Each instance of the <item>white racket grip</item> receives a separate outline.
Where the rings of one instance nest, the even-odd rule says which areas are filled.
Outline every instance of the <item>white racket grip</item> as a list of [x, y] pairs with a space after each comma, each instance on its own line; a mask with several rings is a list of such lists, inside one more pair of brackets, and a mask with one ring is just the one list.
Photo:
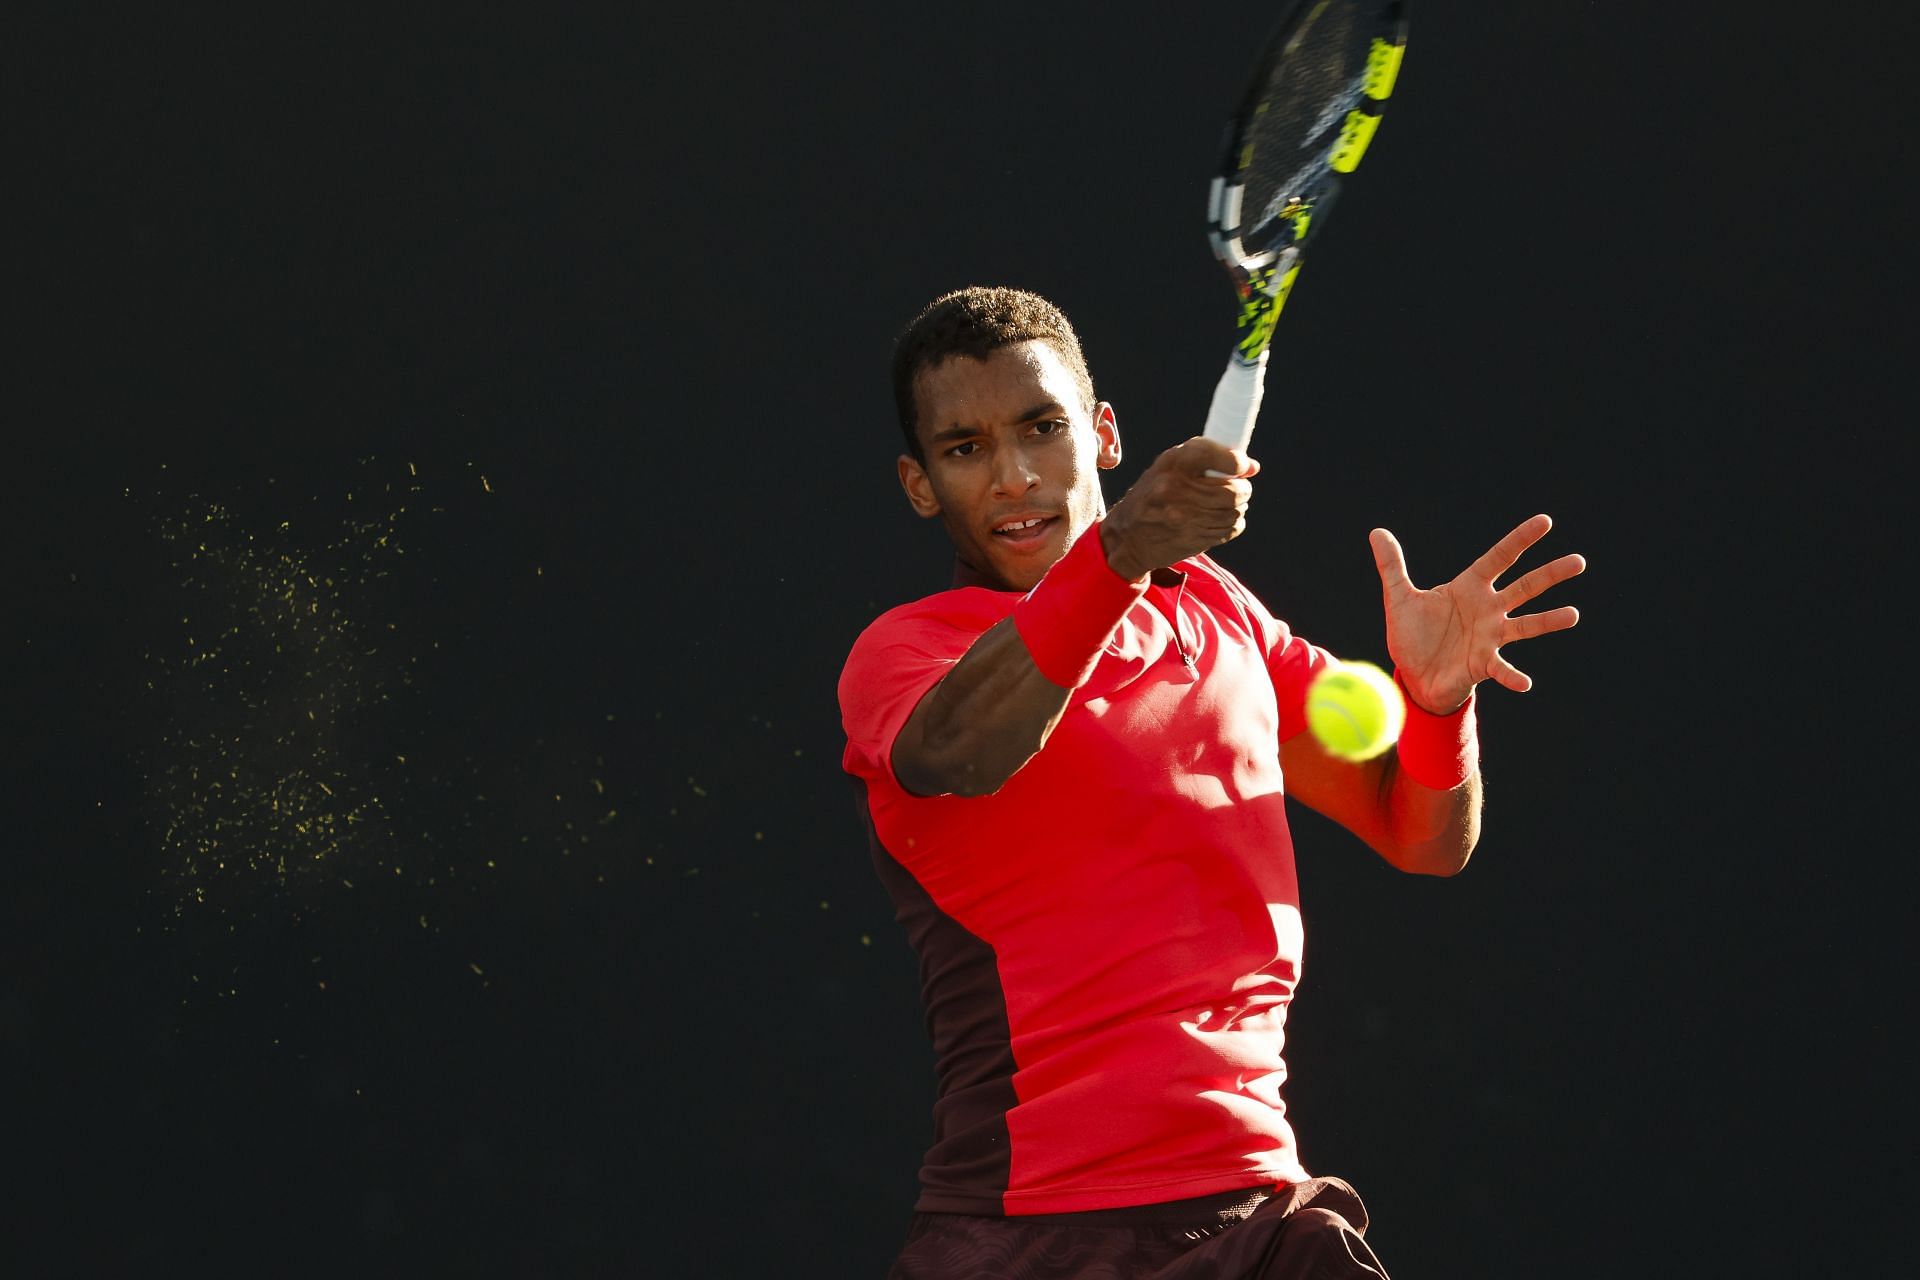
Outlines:
[[1263, 351], [1256, 363], [1250, 366], [1242, 363], [1238, 358], [1231, 359], [1216, 388], [1202, 434], [1207, 438], [1244, 451], [1250, 441], [1263, 394], [1268, 352]]

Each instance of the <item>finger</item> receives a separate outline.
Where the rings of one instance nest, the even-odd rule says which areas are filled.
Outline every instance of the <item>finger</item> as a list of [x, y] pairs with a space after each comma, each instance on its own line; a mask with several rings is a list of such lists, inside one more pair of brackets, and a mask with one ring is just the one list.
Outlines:
[[1244, 452], [1205, 437], [1195, 437], [1176, 446], [1178, 459], [1187, 474], [1220, 479], [1250, 476], [1259, 469]]
[[1527, 692], [1532, 686], [1532, 678], [1514, 666], [1496, 648], [1489, 658], [1487, 676], [1511, 691], [1522, 693]]
[[1261, 464], [1238, 450], [1230, 450], [1231, 454], [1238, 461], [1239, 471], [1229, 472], [1210, 467], [1203, 473], [1209, 478], [1242, 478], [1249, 479], [1260, 472]]
[[1507, 534], [1470, 566], [1468, 571], [1490, 584], [1513, 565], [1526, 550], [1552, 527], [1551, 518], [1543, 513], [1529, 518]]
[[1498, 603], [1502, 609], [1511, 609], [1527, 602], [1554, 586], [1583, 572], [1588, 565], [1582, 555], [1570, 554], [1530, 571], [1498, 593]]
[[1527, 639], [1570, 628], [1578, 623], [1578, 610], [1570, 606], [1563, 607], [1540, 613], [1509, 618], [1502, 630], [1502, 643]]
[[1369, 539], [1375, 561], [1384, 589], [1389, 592], [1410, 589], [1412, 584], [1408, 575], [1403, 550], [1394, 535], [1386, 528], [1376, 528], [1370, 532]]
[[[1249, 459], [1246, 470], [1242, 471], [1237, 478], [1250, 478], [1258, 473], [1262, 465], [1256, 460]], [[1236, 478], [1225, 472], [1210, 468], [1204, 472], [1205, 477], [1218, 479], [1231, 478]]]

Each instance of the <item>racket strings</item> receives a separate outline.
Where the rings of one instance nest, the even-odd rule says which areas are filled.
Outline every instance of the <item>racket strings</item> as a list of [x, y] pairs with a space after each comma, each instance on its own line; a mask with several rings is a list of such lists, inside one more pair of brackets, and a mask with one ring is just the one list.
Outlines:
[[1326, 5], [1275, 58], [1243, 123], [1241, 162], [1245, 187], [1243, 240], [1251, 251], [1273, 250], [1299, 238], [1292, 219], [1310, 208], [1332, 185], [1331, 156], [1347, 116], [1364, 98], [1370, 45], [1378, 28], [1360, 21], [1348, 6]]

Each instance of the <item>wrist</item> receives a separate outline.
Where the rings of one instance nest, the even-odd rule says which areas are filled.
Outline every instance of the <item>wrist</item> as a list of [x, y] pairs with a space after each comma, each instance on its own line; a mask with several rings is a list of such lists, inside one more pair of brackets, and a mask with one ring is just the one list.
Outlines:
[[1443, 715], [1431, 713], [1414, 700], [1398, 668], [1393, 675], [1401, 689], [1406, 708], [1405, 722], [1396, 746], [1400, 769], [1416, 782], [1433, 790], [1447, 791], [1459, 786], [1478, 771], [1477, 721], [1473, 691], [1456, 709]]
[[1085, 682], [1121, 619], [1146, 590], [1145, 578], [1132, 582], [1119, 576], [1107, 560], [1098, 522], [1083, 533], [1032, 589], [1015, 605], [1012, 615], [1015, 627], [1041, 675], [1060, 688], [1073, 689]]
[[1123, 525], [1115, 524], [1109, 516], [1096, 523], [1101, 546], [1108, 566], [1117, 576], [1129, 582], [1135, 582], [1147, 577], [1151, 567], [1138, 565], [1135, 558], [1127, 549]]

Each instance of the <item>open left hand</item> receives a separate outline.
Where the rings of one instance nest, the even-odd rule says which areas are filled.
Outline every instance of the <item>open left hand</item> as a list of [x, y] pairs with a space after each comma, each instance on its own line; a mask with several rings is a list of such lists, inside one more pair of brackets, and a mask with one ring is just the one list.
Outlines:
[[1400, 544], [1388, 529], [1373, 529], [1370, 540], [1383, 589], [1389, 651], [1410, 696], [1420, 707], [1438, 715], [1459, 709], [1479, 681], [1489, 678], [1516, 692], [1527, 692], [1533, 681], [1501, 655], [1502, 645], [1575, 626], [1579, 612], [1570, 605], [1516, 618], [1510, 612], [1587, 568], [1584, 557], [1570, 553], [1532, 570], [1502, 589], [1494, 581], [1553, 526], [1550, 516], [1535, 515], [1514, 529], [1450, 582], [1424, 591], [1412, 585]]

